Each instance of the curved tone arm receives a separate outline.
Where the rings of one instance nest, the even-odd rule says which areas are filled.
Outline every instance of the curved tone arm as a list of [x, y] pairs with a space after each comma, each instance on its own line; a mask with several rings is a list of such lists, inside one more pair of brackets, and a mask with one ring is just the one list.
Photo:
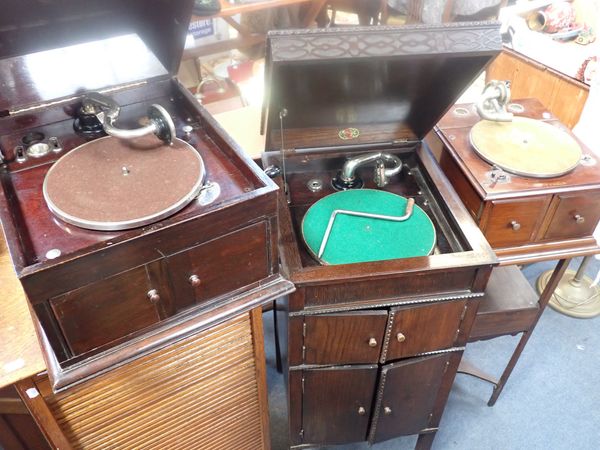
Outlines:
[[512, 113], [508, 112], [506, 108], [510, 100], [511, 95], [510, 90], [510, 82], [493, 80], [488, 83], [484, 89], [479, 99], [475, 105], [478, 113], [482, 119], [493, 121], [506, 122], [512, 121], [513, 117]]
[[[378, 186], [382, 187], [387, 185], [389, 178], [399, 173], [402, 169], [402, 162], [398, 156], [389, 153], [379, 152], [377, 153], [363, 154], [349, 160], [343, 166], [340, 177], [345, 182], [349, 182], [355, 179], [355, 172], [357, 168], [372, 162], [376, 162], [375, 171], [375, 179]], [[390, 168], [385, 168], [385, 163], [390, 163], [394, 165]]]

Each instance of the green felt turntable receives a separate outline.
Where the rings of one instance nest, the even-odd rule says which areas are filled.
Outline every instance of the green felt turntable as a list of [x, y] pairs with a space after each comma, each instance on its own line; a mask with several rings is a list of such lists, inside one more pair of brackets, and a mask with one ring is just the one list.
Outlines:
[[311, 254], [323, 264], [330, 265], [366, 262], [431, 255], [436, 243], [436, 233], [434, 225], [426, 213], [410, 199], [389, 192], [370, 189], [341, 191], [324, 197], [311, 206], [304, 217], [302, 224], [302, 235]]

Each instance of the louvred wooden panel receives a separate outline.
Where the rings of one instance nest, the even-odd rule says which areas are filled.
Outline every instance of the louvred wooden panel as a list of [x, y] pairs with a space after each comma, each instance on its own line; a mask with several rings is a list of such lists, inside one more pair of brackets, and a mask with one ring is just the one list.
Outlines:
[[248, 313], [153, 353], [61, 393], [53, 394], [47, 379], [38, 380], [38, 387], [65, 434], [76, 449], [233, 449], [237, 448], [258, 449], [268, 448], [268, 440], [261, 422], [261, 414], [251, 321]]

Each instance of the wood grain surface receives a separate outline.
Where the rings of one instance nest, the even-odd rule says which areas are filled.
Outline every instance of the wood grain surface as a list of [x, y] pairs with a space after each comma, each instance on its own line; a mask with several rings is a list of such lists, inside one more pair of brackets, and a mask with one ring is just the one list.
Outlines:
[[261, 336], [254, 332], [260, 324], [252, 325], [249, 312], [181, 341], [58, 394], [53, 394], [46, 376], [36, 379], [36, 386], [58, 424], [73, 448], [98, 449], [136, 448], [177, 449], [195, 448], [210, 449], [268, 449], [268, 424], [262, 417], [266, 413], [266, 403], [259, 384], [265, 383], [259, 369], [257, 383], [257, 364], [264, 364], [264, 359], [257, 361], [255, 348]]
[[46, 368], [34, 329], [25, 294], [16, 276], [7, 250], [3, 232], [0, 229], [0, 301], [2, 305], [2, 312], [0, 316], [0, 373], [0, 388], [45, 370]]

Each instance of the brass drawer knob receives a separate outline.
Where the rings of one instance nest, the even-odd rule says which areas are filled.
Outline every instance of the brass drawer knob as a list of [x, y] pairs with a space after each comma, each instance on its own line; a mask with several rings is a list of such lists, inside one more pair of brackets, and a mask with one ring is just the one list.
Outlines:
[[157, 303], [159, 300], [160, 302], [160, 296], [157, 290], [155, 289], [151, 289], [147, 294], [147, 298], [149, 299], [151, 303]]
[[384, 406], [384, 414], [389, 416], [390, 414], [391, 416], [392, 412], [391, 408], [390, 408], [386, 406], [385, 408]]
[[400, 343], [404, 342], [406, 340], [406, 336], [403, 333], [399, 332], [396, 336], [397, 341]]
[[521, 224], [519, 222], [512, 220], [510, 223], [511, 226], [514, 231], [519, 231], [521, 228]]
[[192, 287], [199, 287], [201, 284], [201, 280], [197, 275], [193, 274], [188, 279], [188, 281]]
[[585, 217], [579, 214], [575, 214], [573, 217], [577, 224], [581, 224], [585, 222]]
[[364, 416], [366, 413], [366, 411], [364, 407], [360, 406], [358, 409], [358, 414], [362, 416]]
[[371, 337], [368, 342], [369, 347], [376, 347], [377, 345], [377, 340], [375, 338]]

